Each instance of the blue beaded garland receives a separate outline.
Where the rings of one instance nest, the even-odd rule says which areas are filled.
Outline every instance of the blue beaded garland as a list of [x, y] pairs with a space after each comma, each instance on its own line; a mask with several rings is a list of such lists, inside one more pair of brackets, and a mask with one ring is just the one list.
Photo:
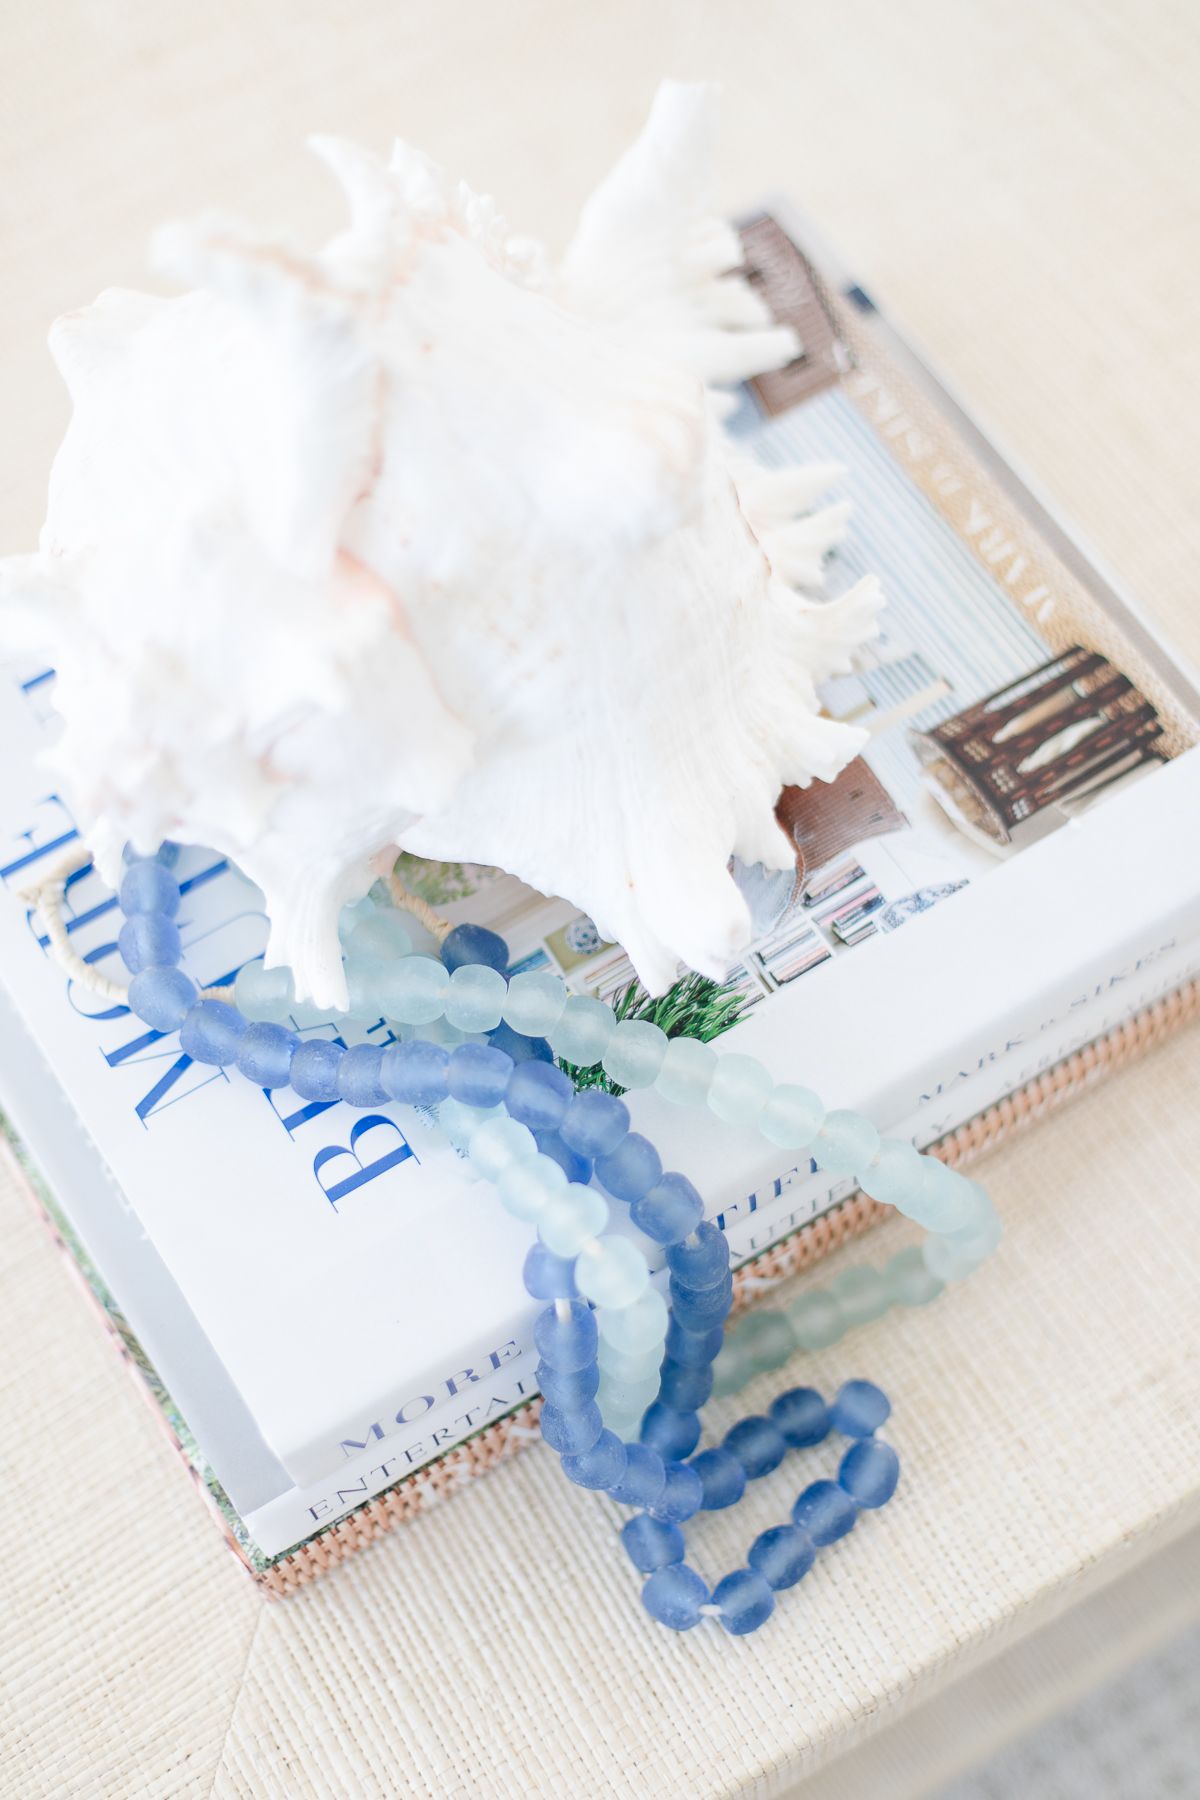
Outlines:
[[118, 935], [118, 950], [126, 967], [132, 975], [153, 967], [169, 968], [177, 964], [182, 956], [182, 943], [178, 927], [172, 918], [161, 912], [150, 911], [133, 914], [126, 918]]
[[460, 924], [450, 931], [441, 944], [441, 958], [446, 968], [452, 972], [457, 968], [474, 964], [492, 968], [505, 975], [509, 964], [509, 949], [504, 939], [488, 929], [472, 924]]
[[290, 1082], [295, 1093], [305, 1100], [333, 1102], [339, 1098], [337, 1074], [344, 1051], [344, 1046], [327, 1039], [314, 1039], [301, 1042], [294, 1053], [290, 1068]]
[[684, 1535], [677, 1524], [654, 1518], [643, 1512], [627, 1522], [621, 1530], [622, 1543], [635, 1566], [646, 1573], [682, 1561], [685, 1551]]

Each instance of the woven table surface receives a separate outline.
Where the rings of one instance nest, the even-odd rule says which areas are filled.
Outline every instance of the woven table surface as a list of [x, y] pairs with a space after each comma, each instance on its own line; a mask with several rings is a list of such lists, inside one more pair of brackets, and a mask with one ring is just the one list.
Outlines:
[[[1200, 1519], [1200, 1360], [1195, 1301], [1200, 1253], [1200, 1036], [1193, 1027], [983, 1164], [1009, 1229], [994, 1263], [925, 1313], [887, 1319], [804, 1366], [822, 1388], [861, 1371], [890, 1388], [906, 1482], [894, 1505], [831, 1552], [756, 1638], [730, 1641], [715, 1627], [676, 1638], [649, 1624], [614, 1536], [615, 1508], [562, 1482], [549, 1454], [536, 1448], [286, 1602], [266, 1603], [235, 1566], [16, 1182], [0, 1170], [0, 1414], [6, 1526], [0, 1557], [0, 1793], [21, 1797], [247, 1795], [257, 1800], [573, 1796], [775, 1795]], [[398, 131], [498, 198], [510, 218], [562, 241], [576, 203], [637, 128], [659, 74], [719, 75], [727, 85], [722, 197], [732, 210], [779, 189], [792, 194], [1194, 662], [1200, 659], [1200, 446], [1196, 409], [1200, 12], [1186, 0], [755, 3], [343, 0], [336, 7], [265, 0], [113, 0], [29, 8], [8, 0], [0, 81], [0, 388], [7, 427], [0, 455], [0, 551], [32, 547], [66, 403], [42, 344], [48, 319], [111, 284], [139, 285], [153, 225], [215, 205], [314, 240], [337, 219], [336, 193], [301, 148], [308, 130], [344, 131], [381, 147]], [[696, 1561], [712, 1573], [731, 1565], [798, 1484], [787, 1465], [732, 1516], [704, 1525]], [[891, 1224], [844, 1256], [873, 1259], [905, 1240]], [[782, 1384], [778, 1374], [747, 1395], [752, 1408]]]

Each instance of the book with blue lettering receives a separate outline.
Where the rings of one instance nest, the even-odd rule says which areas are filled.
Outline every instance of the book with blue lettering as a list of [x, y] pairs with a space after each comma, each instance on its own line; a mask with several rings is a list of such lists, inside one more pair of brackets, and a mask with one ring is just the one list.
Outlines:
[[[1177, 822], [1197, 815], [1200, 781], [1195, 684], [944, 395], [855, 284], [796, 247], [804, 234], [766, 214], [744, 227], [747, 262], [780, 317], [798, 325], [805, 355], [742, 391], [731, 427], [764, 462], [837, 459], [851, 523], [828, 572], [833, 594], [874, 570], [885, 589], [884, 636], [856, 674], [827, 684], [825, 710], [869, 729], [868, 748], [834, 783], [783, 792], [778, 815], [797, 851], [784, 876], [741, 870], [756, 934], [722, 988], [681, 975], [673, 1016], [761, 1058], [778, 1078], [804, 1082], [923, 1145], [940, 1139], [1191, 982], [1200, 966], [1200, 856]], [[520, 1411], [535, 1395], [531, 1307], [520, 1278], [530, 1228], [505, 1214], [422, 1110], [390, 1104], [366, 1113], [232, 1080], [64, 974], [25, 892], [76, 840], [76, 825], [37, 760], [55, 730], [52, 670], [0, 668], [0, 1101], [57, 1224], [250, 1567], [284, 1587], [535, 1433]], [[849, 1198], [847, 1188], [757, 1138], [640, 1093], [629, 1097], [635, 1120], [702, 1189], [742, 1263], [771, 1252]], [[452, 920], [472, 919], [504, 932], [518, 968], [553, 967], [578, 991], [628, 1000], [632, 967], [577, 909], [492, 869], [403, 861], [404, 880]], [[260, 893], [222, 858], [187, 848], [179, 865], [186, 967], [204, 984], [225, 982], [265, 945]], [[71, 944], [91, 965], [116, 973], [116, 902], [87, 864], [68, 879], [64, 912]], [[388, 1042], [391, 1026], [303, 1017], [301, 1033]]]

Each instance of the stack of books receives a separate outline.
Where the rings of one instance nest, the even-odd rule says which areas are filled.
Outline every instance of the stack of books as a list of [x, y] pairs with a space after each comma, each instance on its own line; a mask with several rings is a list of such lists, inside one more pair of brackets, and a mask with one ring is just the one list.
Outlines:
[[[1200, 856], [1183, 824], [1200, 810], [1200, 696], [1193, 681], [945, 395], [862, 293], [790, 223], [765, 214], [744, 227], [747, 262], [778, 315], [799, 324], [806, 351], [792, 368], [746, 387], [731, 426], [764, 461], [837, 460], [845, 470], [831, 491], [854, 505], [848, 533], [828, 568], [832, 594], [873, 570], [885, 586], [884, 634], [857, 674], [827, 684], [826, 711], [867, 728], [867, 748], [833, 785], [785, 790], [778, 812], [797, 859], [783, 876], [741, 870], [757, 933], [722, 987], [690, 981], [679, 1011], [732, 1047], [924, 1147], [953, 1139], [1014, 1094], [1030, 1100], [1104, 1065], [1107, 1045], [1143, 1042], [1190, 1005], [1200, 958]], [[76, 840], [76, 825], [36, 760], [53, 729], [53, 671], [29, 667], [0, 678], [0, 972], [0, 1104], [35, 1188], [246, 1566], [269, 1587], [284, 1590], [536, 1435], [532, 1306], [520, 1281], [530, 1228], [508, 1217], [420, 1109], [311, 1103], [190, 1062], [177, 1042], [66, 978], [23, 894]], [[703, 1191], [752, 1287], [780, 1275], [847, 1224], [863, 1225], [876, 1209], [765, 1140], [640, 1093], [629, 1096], [635, 1122]], [[633, 979], [627, 957], [570, 904], [474, 865], [407, 864], [404, 878], [451, 920], [472, 919], [506, 935], [516, 968], [553, 967], [575, 990], [612, 998]], [[179, 863], [186, 965], [203, 983], [225, 982], [265, 945], [261, 895], [224, 859], [189, 848]], [[116, 901], [87, 865], [69, 879], [65, 910], [71, 942], [90, 964], [118, 974]], [[301, 1032], [389, 1041], [386, 1021], [359, 1028], [301, 1014]]]

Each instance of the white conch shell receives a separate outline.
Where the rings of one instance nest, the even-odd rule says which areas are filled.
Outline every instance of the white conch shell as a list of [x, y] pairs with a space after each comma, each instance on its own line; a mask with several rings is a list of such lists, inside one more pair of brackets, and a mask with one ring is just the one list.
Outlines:
[[424, 857], [497, 865], [586, 909], [657, 993], [683, 962], [720, 978], [748, 936], [748, 911], [727, 869], [732, 855], [781, 869], [794, 855], [772, 815], [781, 785], [832, 777], [859, 748], [862, 734], [819, 716], [814, 683], [842, 669], [874, 623], [873, 583], [829, 604], [800, 599], [844, 523], [839, 507], [812, 513], [831, 471], [759, 468], [731, 448], [705, 384], [732, 383], [791, 359], [798, 346], [738, 276], [738, 238], [709, 209], [714, 90], [665, 84], [641, 136], [584, 208], [576, 236], [556, 270], [530, 242], [511, 238], [492, 205], [399, 144], [387, 165], [347, 143], [315, 141], [349, 195], [351, 225], [313, 258], [218, 222], [168, 228], [156, 240], [157, 267], [196, 289], [174, 300], [116, 291], [56, 323], [51, 342], [76, 408], [54, 466], [40, 554], [0, 564], [9, 613], [56, 657], [63, 728], [54, 759], [92, 850], [111, 879], [126, 840], [148, 851], [166, 836], [226, 852], [264, 889], [272, 924], [268, 960], [293, 965], [298, 993], [335, 1006], [345, 1000], [336, 918], [402, 847]]

